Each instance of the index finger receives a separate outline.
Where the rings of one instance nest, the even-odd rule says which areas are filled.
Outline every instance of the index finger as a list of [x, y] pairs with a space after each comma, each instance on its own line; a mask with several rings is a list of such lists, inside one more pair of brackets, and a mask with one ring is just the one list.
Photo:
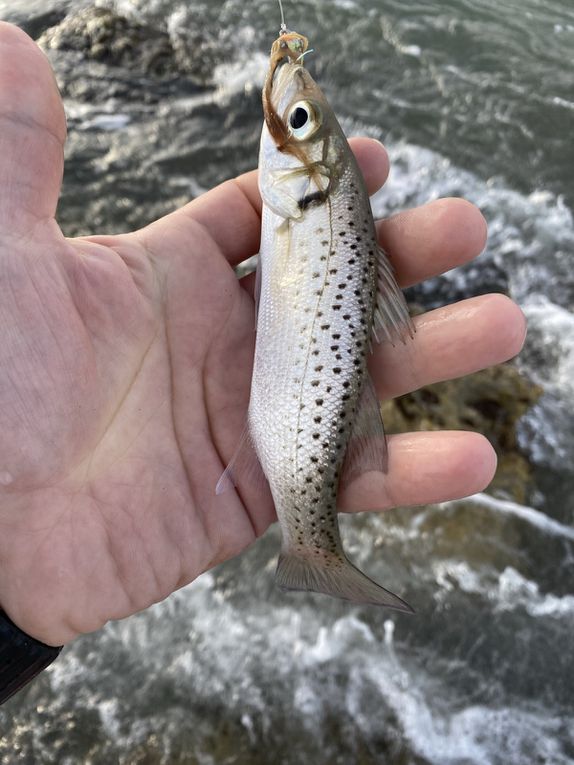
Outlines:
[[480, 211], [474, 204], [459, 198], [436, 199], [420, 207], [405, 211], [377, 223], [377, 232], [379, 241], [393, 263], [397, 280], [401, 286], [405, 287], [449, 270], [470, 260], [480, 254], [486, 244], [487, 230], [486, 222]]

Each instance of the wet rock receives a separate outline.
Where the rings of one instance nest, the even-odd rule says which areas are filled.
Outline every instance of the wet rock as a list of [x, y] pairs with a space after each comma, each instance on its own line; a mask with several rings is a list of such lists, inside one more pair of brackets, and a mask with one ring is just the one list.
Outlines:
[[[236, 30], [232, 24], [222, 25], [219, 13], [214, 12], [213, 6], [189, 9], [182, 8], [171, 16], [166, 27], [165, 22], [147, 23], [119, 14], [110, 8], [91, 5], [62, 17], [53, 12], [53, 18], [59, 22], [42, 33], [37, 42], [47, 51], [76, 51], [86, 61], [96, 61], [111, 67], [122, 67], [134, 75], [150, 75], [163, 78], [175, 77], [182, 78], [201, 88], [212, 87], [216, 65], [233, 59], [237, 47], [248, 47], [254, 44], [248, 30], [242, 29]], [[40, 29], [44, 22], [35, 25]]]
[[136, 21], [106, 8], [89, 6], [66, 16], [39, 36], [38, 43], [46, 52], [56, 73], [58, 83], [64, 98], [92, 105], [110, 102], [151, 105], [173, 98], [192, 96], [211, 88], [204, 74], [203, 52], [199, 44], [196, 50], [197, 60], [194, 66], [194, 56], [182, 57], [180, 40], [171, 38], [165, 29]]
[[214, 68], [224, 59], [229, 58], [233, 51], [233, 47], [229, 39], [229, 31], [211, 25], [197, 19], [183, 25], [172, 34], [172, 42], [178, 66], [198, 83], [208, 85], [212, 84]]
[[108, 65], [125, 67], [140, 73], [162, 76], [182, 72], [179, 62], [167, 32], [135, 21], [102, 7], [89, 7], [65, 17], [60, 23], [43, 32], [38, 42], [45, 50], [77, 51], [85, 58], [104, 63]]
[[388, 432], [404, 432], [413, 430], [460, 429], [476, 431], [485, 435], [495, 448], [499, 459], [498, 470], [489, 491], [501, 496], [524, 502], [532, 484], [532, 470], [528, 461], [518, 448], [516, 433], [517, 422], [523, 415], [540, 397], [542, 389], [530, 381], [512, 364], [504, 364], [458, 379], [427, 386], [383, 405], [383, 415]]
[[66, 11], [63, 7], [58, 8], [48, 8], [45, 12], [35, 15], [29, 15], [24, 18], [15, 18], [14, 22], [19, 26], [29, 35], [34, 39], [38, 38], [48, 29], [60, 23], [65, 16]]
[[459, 267], [455, 270], [424, 281], [407, 289], [405, 293], [409, 302], [424, 305], [426, 311], [470, 297], [492, 293], [509, 294], [508, 274], [497, 264], [490, 253], [484, 253], [481, 257]]

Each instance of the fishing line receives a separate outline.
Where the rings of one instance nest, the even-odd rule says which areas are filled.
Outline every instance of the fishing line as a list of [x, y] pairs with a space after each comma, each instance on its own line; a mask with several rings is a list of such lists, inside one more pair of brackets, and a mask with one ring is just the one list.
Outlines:
[[281, 20], [280, 35], [287, 33], [288, 30], [285, 21], [284, 13], [282, 4], [282, 0], [278, 0], [281, 16]]

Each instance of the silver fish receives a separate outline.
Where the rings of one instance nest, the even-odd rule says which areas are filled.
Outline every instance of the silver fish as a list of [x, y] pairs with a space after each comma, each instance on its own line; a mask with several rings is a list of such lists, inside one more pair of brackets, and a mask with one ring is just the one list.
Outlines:
[[263, 204], [261, 246], [256, 288], [258, 309], [256, 347], [248, 416], [248, 433], [270, 486], [282, 531], [282, 546], [275, 579], [281, 588], [316, 591], [359, 603], [379, 604], [404, 611], [413, 610], [403, 601], [371, 580], [350, 563], [342, 548], [337, 519], [337, 495], [340, 482], [347, 483], [365, 470], [387, 470], [387, 452], [379, 405], [366, 365], [372, 341], [378, 342], [379, 332], [392, 342], [408, 338], [414, 330], [406, 304], [387, 259], [378, 244], [368, 196], [357, 162], [327, 100], [302, 63], [308, 40], [297, 33], [284, 31], [273, 46], [263, 98], [265, 116], [259, 156], [259, 183]]

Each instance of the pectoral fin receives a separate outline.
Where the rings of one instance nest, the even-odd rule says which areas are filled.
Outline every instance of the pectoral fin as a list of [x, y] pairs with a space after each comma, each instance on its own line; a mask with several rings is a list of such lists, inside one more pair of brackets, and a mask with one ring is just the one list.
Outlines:
[[262, 280], [262, 260], [260, 254], [257, 259], [257, 263], [255, 275], [254, 295], [255, 313], [255, 326], [257, 327], [259, 308], [261, 290]]
[[260, 190], [265, 205], [278, 216], [284, 220], [296, 220], [301, 218], [305, 209], [313, 202], [323, 200], [329, 186], [329, 170], [320, 163], [312, 163], [311, 165], [300, 168], [291, 168], [272, 170], [267, 173], [265, 183], [260, 183]]
[[247, 425], [243, 432], [236, 450], [227, 466], [216, 484], [215, 493], [218, 495], [236, 487], [241, 483], [246, 485], [255, 490], [267, 488], [268, 484], [264, 473], [258, 458]]

